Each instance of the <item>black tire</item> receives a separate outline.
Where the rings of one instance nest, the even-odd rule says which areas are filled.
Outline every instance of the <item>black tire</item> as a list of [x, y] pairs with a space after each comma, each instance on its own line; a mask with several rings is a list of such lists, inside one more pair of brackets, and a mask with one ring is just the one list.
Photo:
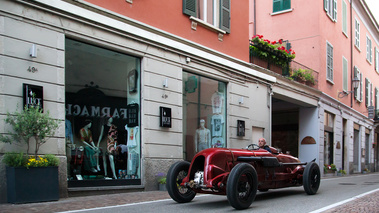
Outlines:
[[318, 165], [314, 162], [309, 162], [311, 163], [308, 163], [304, 171], [303, 176], [303, 186], [305, 191], [308, 195], [312, 195], [316, 194], [320, 185], [320, 170]]
[[227, 197], [229, 202], [231, 206], [238, 210], [245, 209], [251, 205], [255, 198], [257, 192], [258, 184], [258, 179], [257, 174], [255, 168], [251, 165], [247, 163], [239, 163], [232, 169], [229, 175], [227, 182]]
[[170, 167], [170, 168], [167, 174], [167, 179], [166, 184], [167, 190], [169, 194], [172, 199], [179, 203], [183, 203], [190, 202], [194, 198], [196, 194], [192, 189], [181, 186], [179, 185], [181, 184], [183, 179], [187, 176], [190, 165], [190, 163], [185, 161], [180, 161], [175, 163]]

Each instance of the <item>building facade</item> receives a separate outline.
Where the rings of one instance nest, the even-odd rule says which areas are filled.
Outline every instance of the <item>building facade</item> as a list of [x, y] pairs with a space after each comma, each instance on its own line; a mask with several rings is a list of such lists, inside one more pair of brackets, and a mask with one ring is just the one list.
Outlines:
[[[320, 164], [324, 163], [324, 129], [321, 124], [330, 113], [339, 114], [332, 129], [358, 127], [361, 141], [365, 138], [364, 134], [373, 121], [361, 119], [362, 114], [343, 105], [341, 110], [329, 101], [333, 98], [318, 90], [292, 81], [261, 67], [249, 63], [249, 41], [242, 38], [249, 38], [249, 13], [252, 3], [248, 0], [230, 1], [224, 0], [204, 1], [174, 0], [162, 2], [153, 0], [143, 1], [118, 0], [110, 2], [93, 0], [51, 1], [46, 0], [24, 1], [4, 0], [0, 9], [0, 37], [1, 41], [0, 68], [0, 133], [5, 134], [11, 129], [3, 122], [7, 113], [22, 109], [24, 88], [33, 93], [37, 90], [43, 90], [43, 106], [60, 124], [58, 131], [40, 150], [41, 154], [54, 154], [60, 158], [59, 173], [61, 198], [77, 192], [106, 190], [153, 190], [158, 188], [157, 177], [166, 173], [173, 162], [180, 160], [189, 160], [200, 150], [209, 147], [243, 148], [263, 137], [286, 153], [290, 153], [304, 161], [316, 160]], [[26, 151], [18, 146], [0, 143], [0, 154], [11, 151]], [[0, 165], [0, 177], [5, 180], [5, 165]], [[0, 185], [0, 194], [6, 194], [6, 185], [3, 181]], [[313, 138], [312, 143], [305, 142], [304, 138]], [[354, 150], [352, 146], [348, 146], [350, 154]], [[6, 202], [6, 197], [2, 196], [0, 202]]]
[[[379, 84], [378, 57], [379, 41], [378, 24], [364, 0], [331, 0], [306, 2], [295, 0], [275, 0], [271, 1], [251, 0], [250, 31], [250, 37], [256, 34], [262, 35], [271, 40], [284, 38], [296, 52], [295, 61], [318, 73], [318, 89], [322, 92], [318, 107], [318, 128], [319, 152], [320, 164], [330, 165], [335, 164], [338, 169], [343, 169], [350, 173], [363, 172], [367, 170], [378, 171], [378, 106], [379, 101], [378, 92]], [[357, 79], [359, 83], [357, 88], [353, 88], [353, 79]]]

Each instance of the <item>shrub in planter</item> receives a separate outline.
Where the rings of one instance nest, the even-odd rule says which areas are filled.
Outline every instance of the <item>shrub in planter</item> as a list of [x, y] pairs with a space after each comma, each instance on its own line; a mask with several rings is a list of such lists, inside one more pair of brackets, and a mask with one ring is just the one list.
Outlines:
[[[17, 112], [12, 115], [8, 112], [5, 122], [11, 125], [14, 130], [7, 135], [0, 135], [0, 141], [7, 143], [16, 143], [20, 145], [26, 145], [26, 154], [20, 153], [6, 153], [2, 161], [6, 164], [7, 188], [7, 192], [8, 202], [13, 203], [21, 203], [59, 200], [59, 190], [58, 169], [59, 159], [54, 155], [38, 156], [39, 147], [44, 144], [54, 133], [58, 126], [58, 122], [49, 117], [49, 112], [45, 113], [38, 107], [25, 108], [22, 112]], [[35, 141], [34, 155], [29, 157], [30, 143], [33, 138]]]

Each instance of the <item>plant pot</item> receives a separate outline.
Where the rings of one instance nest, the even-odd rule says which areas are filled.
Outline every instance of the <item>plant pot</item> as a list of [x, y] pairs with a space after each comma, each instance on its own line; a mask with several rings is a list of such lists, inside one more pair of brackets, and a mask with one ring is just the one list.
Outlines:
[[159, 191], [167, 191], [166, 186], [166, 184], [159, 184]]
[[324, 176], [335, 176], [337, 172], [335, 170], [327, 169], [325, 173], [324, 171]]
[[53, 201], [59, 199], [59, 188], [58, 171], [58, 167], [32, 167], [28, 169], [25, 167], [6, 167], [7, 189], [7, 198], [9, 203], [27, 203], [34, 202]]

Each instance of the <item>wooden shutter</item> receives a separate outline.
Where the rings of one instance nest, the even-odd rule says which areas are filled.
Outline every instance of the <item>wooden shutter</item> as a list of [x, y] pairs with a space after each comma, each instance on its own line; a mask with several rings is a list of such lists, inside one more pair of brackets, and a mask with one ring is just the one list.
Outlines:
[[345, 1], [343, 0], [342, 1], [342, 29], [345, 34], [347, 34], [347, 5]]
[[359, 80], [360, 78], [360, 89], [361, 87], [360, 92], [360, 99], [358, 100], [363, 101], [363, 79], [362, 81], [363, 77], [363, 75], [360, 71], [359, 77], [360, 75]]
[[[358, 88], [353, 88], [354, 90], [354, 96], [356, 100], [357, 98], [359, 85]], [[354, 78], [358, 77], [358, 72], [356, 67], [354, 67]]]
[[337, 0], [334, 0], [333, 5], [333, 19], [336, 23], [337, 21]]
[[365, 104], [367, 108], [369, 105], [369, 82], [367, 78], [365, 78]]
[[230, 33], [230, 4], [231, 6], [230, 0], [221, 0], [220, 9], [220, 28], [228, 33]]
[[328, 8], [329, 0], [324, 0], [324, 9], [327, 13], [328, 12]]
[[283, 0], [283, 4], [282, 9], [285, 10], [292, 8], [291, 7], [291, 0]]
[[281, 0], [273, 0], [273, 12], [277, 12], [280, 11], [282, 7], [280, 6], [282, 5], [281, 2], [282, 4]]
[[347, 59], [343, 57], [343, 89], [344, 91], [348, 91], [348, 63]]
[[378, 59], [379, 55], [379, 53], [377, 47], [375, 47], [375, 53], [374, 51], [375, 60], [374, 58], [375, 62], [375, 70], [378, 71], [379, 71], [379, 63], [378, 65], [379, 61], [379, 57]]
[[187, 15], [197, 17], [197, 0], [183, 0], [183, 13]]

